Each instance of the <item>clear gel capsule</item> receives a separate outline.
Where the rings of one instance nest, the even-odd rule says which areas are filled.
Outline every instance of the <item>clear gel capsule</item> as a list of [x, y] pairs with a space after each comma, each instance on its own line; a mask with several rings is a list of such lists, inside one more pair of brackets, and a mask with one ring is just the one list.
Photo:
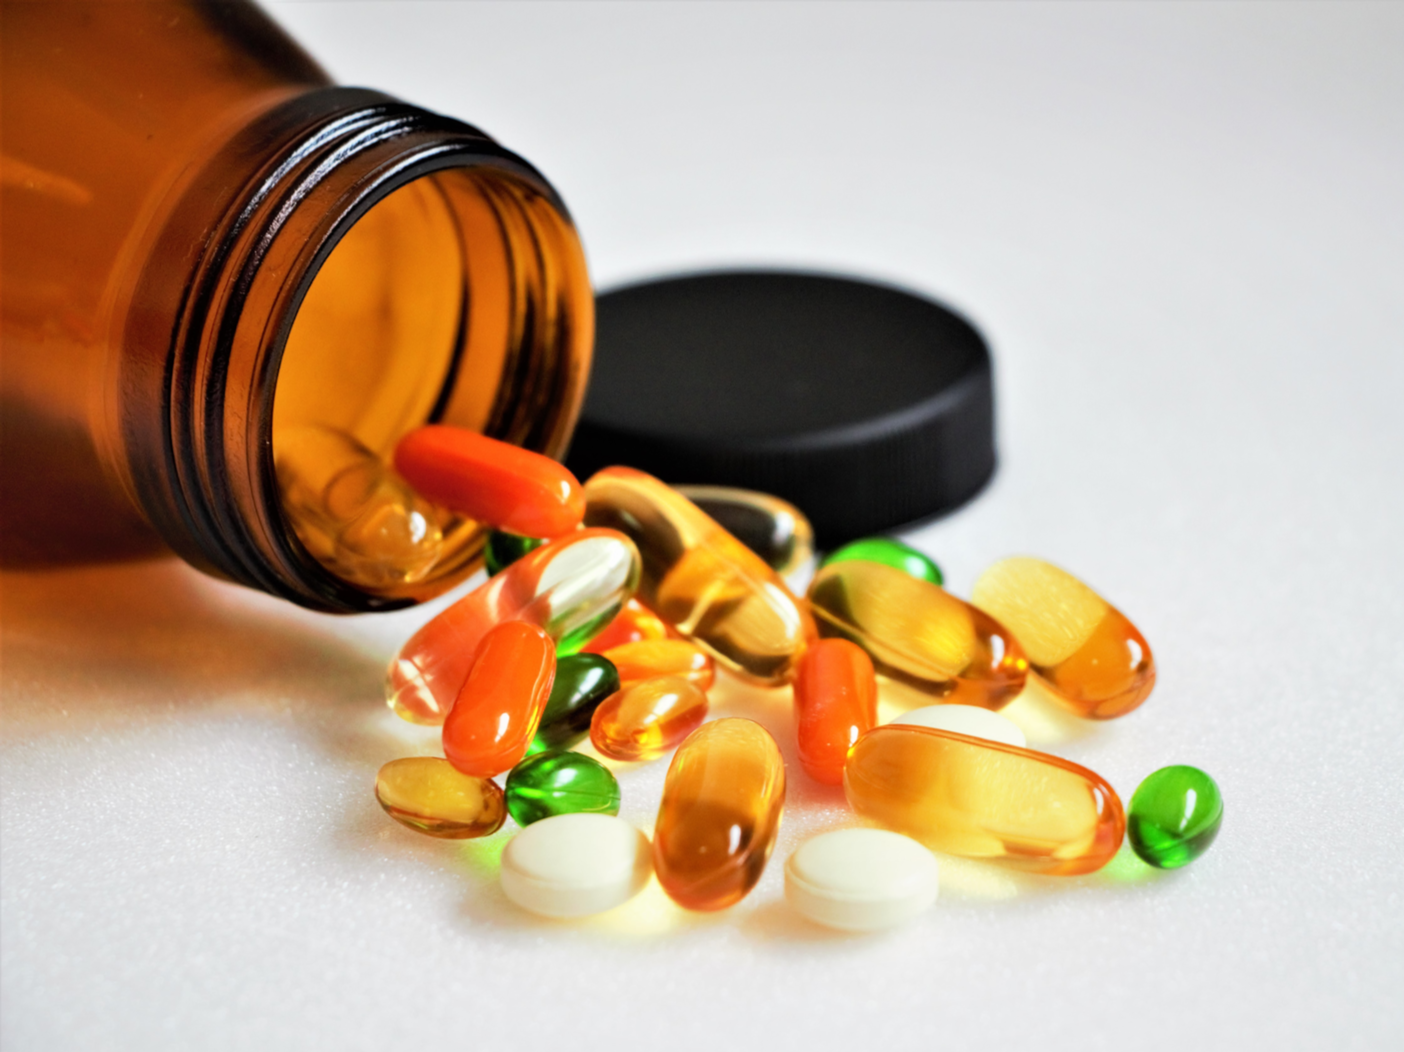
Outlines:
[[522, 827], [555, 815], [573, 813], [618, 814], [621, 798], [617, 781], [610, 771], [591, 757], [576, 752], [549, 752], [527, 758], [513, 768], [506, 781], [506, 806], [513, 819]]
[[1071, 875], [1091, 872], [1105, 865], [1118, 851], [1126, 828], [1122, 805], [1113, 788], [1096, 773], [1060, 758], [1030, 750], [924, 727], [890, 724], [869, 730], [856, 743], [844, 771], [846, 799], [857, 814], [877, 824], [912, 837], [937, 850], [1044, 874]]
[[711, 657], [685, 639], [661, 639], [622, 644], [605, 652], [605, 656], [615, 665], [623, 685], [660, 676], [675, 676], [687, 679], [704, 692], [712, 686], [715, 676], [715, 663]]
[[1003, 623], [1019, 641], [1034, 672], [1046, 683], [1054, 697], [1067, 708], [1084, 717], [1105, 719], [1124, 715], [1139, 706], [1149, 695], [1155, 683], [1155, 667], [1150, 648], [1138, 629], [1123, 615], [1075, 577], [1053, 565], [1034, 558], [1016, 557], [1000, 561], [985, 571], [973, 589], [971, 602]]
[[632, 683], [604, 701], [595, 711], [590, 728], [591, 745], [602, 755], [621, 761], [644, 761], [656, 759], [684, 740], [701, 725], [707, 714], [709, 704], [705, 693], [687, 680], [672, 676], [662, 676]]
[[885, 537], [871, 537], [850, 542], [823, 559], [823, 566], [850, 560], [862, 560], [884, 564], [900, 570], [912, 576], [938, 586], [944, 583], [943, 575], [936, 563], [923, 553], [899, 541]]
[[844, 639], [823, 639], [812, 645], [801, 660], [794, 686], [798, 749], [801, 765], [809, 776], [825, 784], [842, 785], [844, 767], [850, 750], [860, 735], [877, 724], [877, 687], [872, 662], [861, 648]]
[[694, 485], [674, 488], [754, 552], [784, 578], [809, 564], [813, 557], [813, 530], [806, 516], [793, 504], [766, 493], [729, 487]]
[[375, 789], [377, 800], [388, 814], [403, 825], [430, 836], [447, 839], [466, 839], [490, 835], [503, 825], [506, 815], [503, 791], [492, 780], [463, 774], [442, 758], [414, 757], [392, 761], [381, 768], [377, 776]]
[[561, 654], [574, 652], [614, 618], [638, 585], [639, 554], [630, 540], [612, 530], [588, 529], [572, 533], [531, 552], [429, 621], [407, 641], [390, 665], [386, 684], [387, 702], [396, 713], [413, 723], [440, 724], [468, 673], [476, 647], [489, 629], [506, 621], [519, 620], [540, 626], [554, 639]]
[[1028, 664], [1014, 636], [993, 618], [934, 585], [891, 566], [864, 560], [847, 560], [822, 567], [809, 588], [810, 606], [822, 636], [848, 639], [863, 648], [872, 659], [878, 673], [903, 682], [944, 701], [998, 709], [1012, 701], [1024, 687]]
[[605, 699], [618, 692], [621, 684], [617, 670], [609, 660], [599, 655], [581, 653], [558, 658], [554, 683], [535, 738], [528, 750], [529, 754], [569, 748], [589, 734], [591, 719], [596, 709]]
[[521, 760], [535, 735], [552, 687], [556, 665], [554, 646], [549, 636], [539, 627], [514, 620], [496, 626], [484, 635], [475, 655], [471, 670], [444, 722], [442, 740], [445, 756], [454, 767], [468, 775], [488, 777], [507, 771]]
[[773, 569], [686, 498], [653, 477], [629, 468], [615, 467], [598, 472], [585, 486], [587, 524], [620, 530], [635, 542], [643, 559], [638, 598], [676, 630], [696, 641], [731, 670], [764, 683], [784, 683], [815, 630], [810, 616]]

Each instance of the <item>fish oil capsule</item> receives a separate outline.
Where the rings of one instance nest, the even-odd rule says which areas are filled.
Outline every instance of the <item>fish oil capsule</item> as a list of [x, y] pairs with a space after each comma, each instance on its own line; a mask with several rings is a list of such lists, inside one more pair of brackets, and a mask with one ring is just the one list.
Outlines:
[[484, 549], [484, 564], [489, 575], [495, 575], [530, 552], [538, 548], [545, 543], [544, 539], [525, 537], [493, 529], [489, 534]]
[[540, 626], [556, 641], [559, 653], [572, 653], [612, 620], [637, 587], [640, 556], [631, 541], [614, 531], [597, 529], [574, 532], [533, 551], [436, 616], [410, 638], [389, 665], [386, 683], [387, 702], [397, 714], [413, 723], [439, 724], [466, 678], [479, 642], [492, 626], [516, 619]]
[[514, 621], [497, 625], [483, 636], [468, 676], [443, 724], [442, 740], [445, 756], [460, 772], [487, 778], [511, 769], [523, 757], [535, 734], [553, 684], [556, 664], [554, 645], [547, 633], [535, 625]]
[[679, 747], [670, 765], [655, 826], [653, 850], [655, 872], [666, 894], [685, 908], [704, 911], [723, 909], [741, 900], [757, 884], [773, 849], [784, 803], [785, 779], [783, 760], [773, 739], [757, 722], [738, 718], [727, 718], [704, 724]]
[[808, 565], [813, 559], [813, 529], [807, 517], [793, 504], [766, 493], [722, 486], [691, 485], [674, 488], [735, 537], [758, 555], [780, 575], [786, 577]]
[[443, 839], [467, 839], [490, 835], [503, 825], [507, 813], [502, 790], [492, 780], [463, 774], [445, 760], [435, 757], [413, 757], [392, 761], [382, 766], [377, 776], [375, 789], [377, 800], [388, 814], [403, 825], [422, 833]]
[[1074, 576], [1042, 560], [1019, 556], [999, 561], [984, 572], [972, 591], [972, 602], [1014, 632], [1032, 668], [1061, 704], [1081, 716], [1098, 719], [1119, 717], [1139, 706], [1151, 692], [1156, 678], [1152, 653], [1143, 636], [1129, 620]]
[[934, 585], [888, 565], [857, 559], [828, 564], [819, 571], [809, 589], [810, 606], [822, 636], [844, 638], [861, 646], [870, 656], [878, 673], [903, 682], [944, 701], [998, 709], [1012, 701], [1024, 687], [1028, 663], [1013, 635], [993, 618]]
[[704, 692], [712, 686], [715, 676], [715, 663], [711, 657], [686, 640], [678, 639], [659, 639], [626, 643], [604, 652], [605, 656], [614, 664], [624, 685], [661, 676], [678, 676], [691, 682]]
[[535, 737], [528, 750], [528, 754], [568, 748], [589, 735], [591, 717], [601, 703], [620, 689], [619, 675], [612, 663], [602, 656], [582, 653], [558, 658], [555, 679]]
[[602, 654], [615, 647], [623, 644], [648, 640], [674, 638], [664, 622], [635, 599], [631, 599], [612, 622], [597, 636], [581, 649], [586, 652]]
[[912, 837], [937, 850], [1044, 874], [1073, 875], [1096, 871], [1114, 856], [1123, 840], [1125, 821], [1121, 802], [1109, 784], [1090, 770], [1050, 755], [924, 727], [889, 724], [866, 732], [856, 743], [844, 771], [846, 799], [857, 814], [882, 826]]
[[911, 710], [891, 721], [891, 725], [912, 725], [953, 732], [971, 737], [981, 738], [1021, 748], [1027, 747], [1026, 735], [1018, 726], [1000, 713], [974, 706], [954, 704], [940, 704]]
[[790, 855], [785, 868], [785, 896], [792, 906], [809, 919], [825, 926], [848, 931], [873, 931], [903, 923], [930, 909], [938, 894], [938, 865], [930, 850], [910, 838], [887, 830], [854, 828], [831, 831], [812, 838]]
[[595, 711], [590, 728], [590, 738], [595, 749], [609, 758], [624, 761], [643, 761], [656, 759], [685, 739], [702, 724], [709, 709], [705, 693], [686, 679], [670, 676], [661, 676], [631, 683], [601, 704]]
[[527, 758], [513, 768], [507, 779], [505, 792], [507, 809], [515, 821], [523, 827], [553, 815], [579, 813], [617, 814], [621, 800], [618, 782], [610, 771], [591, 757], [575, 752], [548, 752]]
[[1192, 766], [1178, 765], [1160, 769], [1146, 778], [1131, 797], [1126, 830], [1131, 847], [1139, 857], [1150, 865], [1165, 869], [1179, 868], [1195, 860], [1209, 848], [1219, 832], [1223, 815], [1223, 800], [1218, 786], [1206, 772]]
[[799, 759], [805, 772], [820, 783], [842, 785], [844, 767], [850, 749], [861, 734], [877, 723], [877, 687], [872, 662], [861, 648], [844, 639], [823, 639], [812, 645], [801, 660], [794, 686]]
[[912, 576], [938, 586], [944, 585], [944, 578], [937, 564], [923, 553], [897, 540], [885, 537], [870, 537], [851, 542], [826, 557], [823, 562], [824, 566], [850, 560], [862, 560], [888, 565]]
[[628, 901], [646, 886], [652, 867], [649, 841], [644, 834], [617, 816], [575, 812], [546, 818], [523, 829], [507, 845], [503, 853], [500, 874], [502, 889], [510, 901], [531, 912], [552, 918], [573, 918], [599, 913]]
[[393, 459], [397, 470], [422, 495], [435, 503], [495, 528], [528, 537], [557, 537], [578, 527], [584, 512], [584, 499], [577, 479], [562, 465], [538, 453], [461, 428], [444, 425], [428, 425], [411, 432], [398, 442]]
[[638, 545], [642, 560], [639, 599], [671, 626], [698, 643], [731, 670], [763, 683], [784, 683], [815, 630], [810, 616], [772, 568], [679, 493], [647, 474], [616, 466], [596, 473], [586, 485], [586, 523], [621, 530]]

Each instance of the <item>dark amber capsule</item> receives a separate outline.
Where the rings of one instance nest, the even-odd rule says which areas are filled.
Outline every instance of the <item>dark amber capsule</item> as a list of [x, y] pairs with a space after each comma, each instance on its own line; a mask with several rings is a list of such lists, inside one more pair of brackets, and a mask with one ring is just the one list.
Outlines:
[[1027, 674], [1027, 660], [1012, 634], [992, 617], [930, 583], [891, 566], [853, 559], [822, 567], [809, 589], [810, 605], [822, 636], [845, 638], [861, 646], [872, 658], [876, 671], [948, 702], [998, 709], [1013, 700], [1023, 688]]
[[712, 658], [688, 641], [680, 639], [661, 639], [622, 644], [605, 652], [605, 656], [615, 665], [623, 685], [660, 676], [676, 676], [686, 679], [705, 692], [712, 686], [715, 676], [715, 664]]
[[506, 814], [503, 791], [492, 780], [463, 774], [442, 758], [430, 757], [413, 757], [392, 761], [381, 768], [376, 779], [376, 798], [388, 814], [403, 825], [427, 835], [448, 839], [465, 839], [487, 836], [503, 826]]
[[609, 625], [581, 649], [585, 652], [602, 654], [615, 647], [623, 644], [648, 640], [674, 638], [668, 627], [657, 615], [650, 611], [635, 599], [631, 599]]
[[705, 719], [708, 709], [706, 694], [690, 681], [673, 676], [661, 676], [631, 683], [601, 704], [595, 711], [590, 728], [591, 741], [596, 750], [609, 758], [624, 761], [643, 761], [655, 759], [687, 738]]
[[480, 642], [470, 673], [444, 723], [442, 737], [445, 756], [460, 772], [487, 778], [508, 770], [522, 759], [537, 730], [553, 684], [556, 662], [554, 643], [542, 628], [523, 622], [506, 622], [491, 629]]
[[704, 724], [679, 747], [670, 765], [655, 826], [653, 848], [655, 870], [663, 890], [678, 904], [693, 910], [719, 910], [739, 902], [757, 884], [774, 847], [785, 796], [784, 764], [773, 738], [758, 724], [746, 719], [730, 718]]
[[529, 749], [529, 753], [568, 748], [588, 735], [592, 717], [596, 709], [605, 699], [619, 691], [621, 685], [618, 672], [609, 660], [599, 655], [581, 653], [558, 658], [554, 683], [536, 735]]
[[621, 803], [620, 789], [614, 775], [599, 762], [583, 754], [571, 752], [548, 752], [527, 758], [513, 768], [507, 779], [505, 792], [507, 809], [517, 823], [524, 827], [542, 819], [562, 814], [579, 813], [617, 814]]
[[484, 549], [484, 564], [489, 575], [495, 575], [545, 543], [543, 539], [526, 537], [496, 530], [489, 533]]
[[877, 691], [875, 674], [871, 660], [861, 648], [844, 639], [823, 639], [810, 646], [800, 663], [794, 687], [797, 721], [797, 737], [800, 762], [806, 773], [823, 784], [842, 785], [844, 767], [850, 750], [861, 734], [875, 726], [877, 721]]
[[808, 565], [813, 557], [813, 529], [807, 518], [795, 505], [766, 493], [729, 487], [700, 485], [674, 487], [784, 577]]

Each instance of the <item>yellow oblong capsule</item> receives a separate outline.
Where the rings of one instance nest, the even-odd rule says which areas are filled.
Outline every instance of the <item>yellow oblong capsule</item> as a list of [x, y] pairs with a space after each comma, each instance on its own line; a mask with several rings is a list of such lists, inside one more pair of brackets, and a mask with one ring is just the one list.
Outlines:
[[888, 565], [860, 560], [849, 560], [826, 565], [815, 577], [807, 594], [820, 636], [845, 638], [859, 645], [871, 656], [877, 673], [908, 684], [943, 701], [997, 710], [1012, 701], [1023, 688], [1027, 674], [1027, 659], [1011, 632], [987, 614], [949, 594], [940, 587]]
[[653, 845], [655, 871], [666, 894], [685, 908], [702, 911], [721, 910], [741, 900], [758, 883], [774, 846], [785, 798], [785, 775], [782, 757], [772, 736], [756, 722], [736, 717], [704, 724], [682, 743], [669, 766], [655, 827]]
[[845, 792], [851, 807], [862, 817], [919, 840], [936, 850], [1043, 874], [1074, 875], [1098, 870], [1118, 852], [1125, 830], [1124, 806], [1111, 786], [1096, 773], [1053, 755], [926, 727], [892, 724], [874, 728], [860, 737], [849, 756], [844, 775]]
[[383, 765], [377, 775], [375, 790], [377, 799], [385, 811], [398, 822], [421, 833], [444, 839], [466, 839], [490, 835], [502, 826], [507, 814], [503, 790], [493, 781], [461, 773], [445, 759], [433, 757], [413, 757], [395, 760]]

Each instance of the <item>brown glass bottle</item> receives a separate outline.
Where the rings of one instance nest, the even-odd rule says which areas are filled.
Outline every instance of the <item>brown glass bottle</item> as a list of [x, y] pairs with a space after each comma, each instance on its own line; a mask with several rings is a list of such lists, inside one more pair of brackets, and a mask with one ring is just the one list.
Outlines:
[[468, 125], [363, 89], [332, 87], [323, 71], [259, 10], [246, 2], [71, 3], [47, 0], [3, 4], [3, 209], [0, 213], [0, 356], [0, 549], [6, 566], [36, 566], [127, 557], [168, 547], [202, 569], [316, 608], [339, 611], [387, 609], [439, 594], [476, 566], [483, 537], [470, 523], [447, 531], [447, 550], [428, 577], [396, 588], [359, 587], [326, 569], [298, 540], [281, 505], [272, 455], [279, 431], [309, 423], [336, 427], [382, 456], [411, 428], [433, 420], [467, 427], [555, 456], [564, 451], [583, 395], [593, 335], [593, 300], [578, 238], [559, 196], [531, 166]]

